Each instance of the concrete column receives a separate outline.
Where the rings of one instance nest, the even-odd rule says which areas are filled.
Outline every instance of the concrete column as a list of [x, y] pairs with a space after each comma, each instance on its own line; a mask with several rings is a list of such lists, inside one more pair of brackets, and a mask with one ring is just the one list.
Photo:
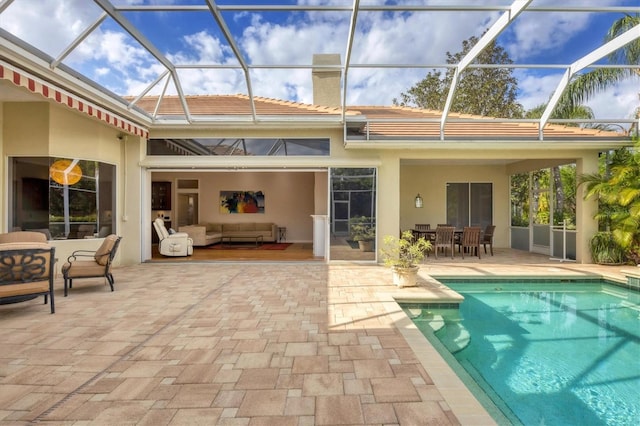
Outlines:
[[[378, 195], [377, 233], [376, 237], [377, 241], [376, 247], [382, 247], [385, 235], [392, 235], [398, 238], [400, 231], [400, 208], [401, 204], [400, 189], [400, 161], [397, 155], [389, 154], [385, 154], [382, 164], [378, 169], [377, 193]], [[401, 200], [408, 205], [413, 204], [414, 199]]]
[[328, 215], [311, 215], [313, 222], [313, 255], [316, 257], [322, 257], [326, 259], [327, 257], [326, 253], [327, 249], [328, 233]]
[[[578, 187], [576, 195], [576, 261], [579, 263], [593, 263], [589, 247], [589, 241], [594, 234], [598, 231], [598, 222], [593, 218], [598, 210], [598, 204], [597, 199], [593, 199], [585, 200], [586, 188], [585, 184]], [[598, 173], [598, 152], [589, 152], [576, 160], [576, 170], [577, 176], [585, 174]]]

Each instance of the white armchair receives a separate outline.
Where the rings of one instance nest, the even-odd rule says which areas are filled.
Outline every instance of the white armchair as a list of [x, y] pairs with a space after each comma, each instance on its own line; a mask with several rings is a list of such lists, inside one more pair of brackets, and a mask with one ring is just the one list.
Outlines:
[[193, 254], [193, 241], [187, 233], [181, 232], [170, 234], [169, 233], [164, 225], [163, 219], [157, 217], [153, 223], [156, 232], [159, 238], [159, 253], [165, 256], [188, 256]]

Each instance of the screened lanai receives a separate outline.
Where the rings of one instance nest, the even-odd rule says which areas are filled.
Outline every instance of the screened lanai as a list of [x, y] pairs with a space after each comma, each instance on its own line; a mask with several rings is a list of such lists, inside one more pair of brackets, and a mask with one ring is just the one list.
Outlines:
[[[600, 2], [566, 1], [561, 4], [541, 0], [459, 1], [273, 1], [192, 0], [141, 2], [99, 0], [89, 1], [42, 2], [37, 0], [4, 0], [0, 5], [0, 29], [2, 56], [5, 65], [29, 65], [30, 72], [41, 79], [62, 78], [74, 83], [75, 90], [92, 96], [140, 125], [157, 127], [196, 126], [234, 120], [253, 125], [262, 122], [311, 122], [342, 123], [348, 139], [349, 129], [366, 124], [374, 127], [393, 120], [389, 117], [351, 116], [348, 109], [358, 105], [389, 105], [430, 70], [455, 73], [435, 116], [404, 119], [406, 123], [430, 124], [429, 139], [450, 140], [461, 136], [446, 131], [448, 124], [464, 124], [465, 118], [450, 116], [461, 74], [483, 68], [510, 68], [524, 83], [521, 94], [531, 106], [548, 103], [541, 117], [530, 121], [537, 125], [537, 138], [545, 139], [545, 126], [562, 119], [551, 118], [553, 108], [570, 81], [580, 74], [596, 69], [632, 69], [638, 66], [611, 55], [640, 37], [640, 26], [627, 26], [608, 42], [603, 38], [612, 23], [626, 15], [636, 16], [640, 11], [636, 1], [614, 0]], [[258, 110], [256, 99], [264, 98], [312, 104], [313, 84], [310, 71], [312, 67], [326, 71], [327, 76], [338, 69], [341, 89], [339, 109], [332, 114], [300, 114], [283, 116], [273, 110]], [[246, 109], [203, 113], [185, 98], [195, 94], [243, 95]], [[597, 107], [596, 116], [589, 123], [614, 123], [628, 128], [634, 122], [633, 105], [612, 110]], [[512, 63], [479, 63], [479, 53], [494, 41], [506, 47]], [[460, 51], [461, 42], [472, 37], [478, 40], [473, 49], [457, 60], [447, 60], [447, 53]], [[339, 63], [313, 63], [313, 53], [337, 54]], [[617, 87], [637, 95], [637, 79]], [[514, 123], [522, 119], [493, 116], [492, 122]], [[17, 95], [3, 83], [3, 100]], [[139, 107], [144, 98], [156, 104], [153, 108]], [[159, 112], [170, 99], [172, 110]], [[374, 131], [366, 139], [376, 139]]]
[[[503, 246], [511, 245], [508, 177], [560, 164], [575, 164], [579, 172], [595, 170], [599, 152], [630, 145], [630, 135], [637, 124], [638, 88], [637, 65], [615, 55], [640, 40], [640, 26], [634, 23], [640, 9], [634, 1], [618, 0], [588, 4], [575, 0], [558, 5], [543, 0], [455, 1], [223, 1], [203, 0], [130, 2], [105, 0], [54, 2], [7, 0], [0, 3], [0, 98], [4, 111], [4, 154], [12, 160], [23, 156], [53, 163], [59, 158], [117, 166], [109, 192], [110, 207], [94, 212], [116, 230], [128, 229], [143, 236], [140, 246], [122, 245], [132, 257], [144, 260], [152, 238], [148, 221], [159, 213], [152, 209], [152, 186], [157, 176], [167, 176], [176, 195], [179, 182], [198, 174], [209, 191], [201, 194], [200, 217], [214, 219], [218, 209], [212, 203], [222, 190], [263, 188], [218, 188], [211, 172], [255, 187], [272, 178], [274, 192], [305, 194], [304, 214], [286, 224], [291, 238], [312, 241], [312, 226], [301, 217], [327, 216], [326, 238], [352, 216], [336, 218], [332, 202], [330, 170], [368, 169], [375, 178], [375, 199], [366, 202], [379, 237], [411, 227], [422, 220], [446, 220], [447, 188], [483, 185], [491, 189], [491, 220], [502, 225], [496, 240]], [[523, 112], [543, 104], [539, 116], [467, 114], [457, 108], [466, 93], [463, 77], [483, 71], [509, 72], [519, 84], [515, 100]], [[584, 99], [594, 114], [591, 118], [558, 118], [553, 111], [574, 80], [594, 70], [623, 75], [607, 88]], [[429, 75], [439, 76], [444, 88], [436, 105], [404, 104], [402, 96]], [[481, 54], [496, 43], [503, 48], [510, 60], [491, 62]], [[628, 16], [630, 21], [611, 37], [605, 37], [614, 23]], [[417, 193], [429, 198], [424, 210], [417, 211], [412, 203]], [[577, 200], [578, 224], [592, 214]], [[464, 53], [456, 55], [470, 39], [475, 44]], [[166, 216], [180, 220], [174, 208]], [[10, 201], [13, 188], [4, 188]]]

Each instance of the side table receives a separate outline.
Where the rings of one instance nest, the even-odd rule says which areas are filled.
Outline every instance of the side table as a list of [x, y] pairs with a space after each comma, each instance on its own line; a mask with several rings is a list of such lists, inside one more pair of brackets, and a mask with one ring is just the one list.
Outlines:
[[287, 228], [285, 227], [278, 227], [278, 242], [286, 241], [286, 236]]

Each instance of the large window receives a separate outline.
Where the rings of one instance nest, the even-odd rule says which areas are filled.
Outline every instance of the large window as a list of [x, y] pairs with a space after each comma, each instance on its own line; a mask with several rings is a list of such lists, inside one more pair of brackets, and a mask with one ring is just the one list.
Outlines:
[[9, 222], [11, 230], [35, 230], [45, 233], [49, 239], [72, 239], [98, 236], [103, 237], [113, 232], [115, 228], [115, 166], [100, 162], [75, 159], [44, 157], [15, 157], [10, 160], [10, 175], [13, 183], [10, 192], [10, 207]]
[[150, 139], [147, 144], [147, 155], [188, 156], [328, 156], [330, 152], [330, 138], [215, 138], [175, 139]]
[[479, 226], [484, 229], [486, 226], [493, 223], [492, 210], [492, 183], [464, 183], [447, 183], [447, 223], [459, 229], [468, 226]]

